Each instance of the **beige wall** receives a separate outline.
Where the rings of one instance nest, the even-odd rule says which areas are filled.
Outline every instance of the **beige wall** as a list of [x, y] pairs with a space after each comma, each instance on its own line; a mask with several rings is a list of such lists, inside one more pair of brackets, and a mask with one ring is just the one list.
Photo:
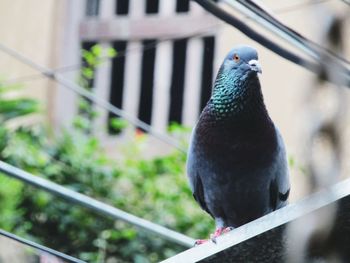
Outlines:
[[[52, 21], [53, 17], [54, 0], [44, 0], [46, 1], [34, 0], [27, 1], [21, 0], [1, 0], [0, 5], [0, 43], [17, 51], [22, 53], [42, 65], [47, 66], [51, 66], [52, 38]], [[0, 51], [0, 81], [6, 81], [34, 74], [38, 73], [15, 59]], [[22, 246], [10, 240], [0, 237], [0, 262], [23, 262], [25, 257]], [[38, 98], [45, 103], [48, 98], [48, 91], [49, 83], [46, 79], [33, 80], [24, 83], [24, 88], [21, 92], [28, 96]], [[37, 120], [39, 118], [33, 118], [29, 121]]]
[[[54, 63], [54, 59], [55, 39], [57, 32], [55, 28], [55, 21], [57, 18], [59, 2], [62, 1], [48, 0], [43, 1], [39, 0], [32, 0], [28, 1], [20, 0], [2, 0], [0, 3], [0, 42], [5, 45], [14, 49], [41, 65], [48, 67], [52, 67]], [[20, 78], [34, 74], [38, 74], [38, 72], [7, 55], [0, 51], [0, 78], [5, 81]], [[24, 89], [21, 91], [26, 95], [40, 99], [45, 105], [48, 101], [52, 86], [46, 78], [38, 78], [23, 82]]]

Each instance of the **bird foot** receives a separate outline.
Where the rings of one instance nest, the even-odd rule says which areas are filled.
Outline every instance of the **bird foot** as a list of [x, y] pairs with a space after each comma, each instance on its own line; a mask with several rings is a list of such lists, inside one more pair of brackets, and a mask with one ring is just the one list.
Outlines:
[[194, 246], [197, 246], [205, 243], [209, 241], [208, 239], [199, 239], [195, 241]]
[[217, 243], [216, 238], [220, 236], [233, 230], [235, 228], [231, 227], [220, 227], [222, 228], [217, 228], [215, 232], [213, 232], [215, 233], [210, 235], [210, 239], [200, 239], [196, 240], [194, 246], [197, 246], [205, 243], [209, 241], [211, 241], [216, 244]]
[[215, 232], [210, 237], [211, 241], [216, 244], [217, 242], [217, 237], [218, 237], [233, 230], [235, 228], [231, 227], [219, 227], [221, 228], [217, 228]]

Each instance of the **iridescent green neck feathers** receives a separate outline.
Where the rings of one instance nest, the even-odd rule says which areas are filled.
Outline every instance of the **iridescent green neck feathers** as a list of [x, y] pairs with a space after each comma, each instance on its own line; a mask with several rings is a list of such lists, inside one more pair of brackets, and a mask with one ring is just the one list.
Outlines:
[[256, 74], [246, 74], [239, 76], [232, 74], [227, 73], [220, 70], [216, 79], [212, 96], [209, 105], [215, 115], [219, 119], [224, 119], [232, 117], [240, 113], [244, 110], [255, 106], [257, 97], [261, 97], [261, 102], [263, 103], [261, 91], [259, 81]]

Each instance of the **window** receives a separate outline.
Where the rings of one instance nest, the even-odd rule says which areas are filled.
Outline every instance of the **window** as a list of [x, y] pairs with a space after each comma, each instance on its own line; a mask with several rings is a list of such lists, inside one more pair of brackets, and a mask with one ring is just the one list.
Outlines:
[[114, 12], [118, 15], [127, 15], [129, 12], [129, 0], [115, 0], [116, 2], [116, 12]]
[[146, 14], [154, 14], [158, 13], [159, 9], [159, 0], [146, 0]]
[[[124, 39], [118, 35], [110, 45], [120, 54], [112, 60], [110, 71], [110, 87], [104, 87], [110, 103], [121, 109], [132, 109], [132, 115], [149, 124], [153, 124], [162, 129], [173, 122], [190, 124], [206, 104], [211, 95], [213, 76], [213, 67], [215, 44], [215, 36], [196, 37], [196, 42], [191, 42], [193, 38], [187, 38], [168, 40], [168, 49], [165, 49], [168, 54], [161, 52], [157, 45], [158, 39]], [[115, 13], [110, 15], [110, 22], [121, 17], [124, 21], [130, 17], [135, 10], [131, 10], [130, 0], [116, 0]], [[160, 2], [169, 0], [142, 0], [145, 5], [140, 5], [140, 9], [145, 8], [137, 11], [139, 16], [142, 11], [146, 20], [148, 15], [155, 16], [160, 12]], [[168, 86], [160, 92], [161, 87], [154, 88], [154, 84], [159, 80], [159, 76], [155, 76], [158, 61], [163, 64], [168, 58], [157, 60], [159, 53], [163, 56], [168, 56], [169, 64], [165, 65], [168, 79], [160, 81]], [[179, 13], [183, 16], [190, 11], [191, 2], [187, 0], [176, 0], [174, 14], [166, 19], [171, 19]], [[98, 16], [100, 0], [87, 0], [86, 16]], [[137, 63], [135, 80], [129, 71], [131, 66], [128, 61], [130, 52], [138, 52], [130, 61]], [[189, 54], [195, 54], [192, 58], [198, 59], [198, 65], [193, 76], [185, 76], [192, 73], [192, 68], [195, 64], [187, 65]], [[114, 115], [108, 114], [108, 121], [107, 125], [109, 134], [118, 134], [122, 132], [111, 127], [110, 122]], [[183, 98], [189, 94], [196, 97], [192, 109], [189, 105], [189, 98]], [[83, 42], [83, 48], [88, 49], [97, 42]], [[132, 49], [133, 44], [129, 41], [138, 41], [141, 50]], [[155, 98], [162, 101], [163, 96], [165, 96], [163, 105], [154, 106]], [[187, 87], [188, 83], [194, 83], [195, 89], [189, 93], [191, 87]], [[159, 107], [166, 107], [163, 112], [158, 111]], [[194, 82], [188, 81], [188, 77], [195, 78]], [[133, 83], [128, 86], [127, 82], [133, 78]], [[192, 53], [194, 47], [197, 47], [196, 52]], [[192, 111], [189, 116], [185, 111]], [[152, 115], [157, 109], [156, 117]], [[95, 83], [98, 89], [100, 84]], [[122, 100], [134, 100], [131, 102]], [[128, 45], [131, 50], [127, 51]], [[167, 36], [172, 34], [167, 32]], [[135, 93], [135, 97], [130, 98]], [[128, 87], [132, 87], [131, 91]]]

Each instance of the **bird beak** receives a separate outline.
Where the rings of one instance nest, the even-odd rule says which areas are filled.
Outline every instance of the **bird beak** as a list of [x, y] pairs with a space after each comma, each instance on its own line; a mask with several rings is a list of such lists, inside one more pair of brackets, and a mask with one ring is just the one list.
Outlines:
[[251, 59], [248, 63], [252, 71], [259, 72], [257, 73], [262, 73], [261, 67], [258, 61], [254, 59], [252, 61]]

